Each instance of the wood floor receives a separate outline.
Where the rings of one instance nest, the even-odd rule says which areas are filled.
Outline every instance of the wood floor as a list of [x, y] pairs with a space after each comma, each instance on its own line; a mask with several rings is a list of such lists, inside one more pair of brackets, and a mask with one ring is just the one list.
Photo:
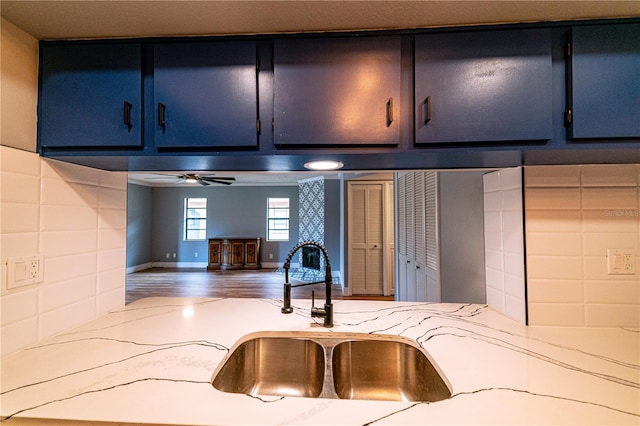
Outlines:
[[[155, 268], [129, 274], [126, 278], [126, 303], [128, 304], [136, 300], [147, 297], [183, 297], [264, 298], [283, 299], [283, 293], [284, 275], [265, 269], [253, 271], [209, 271], [205, 269], [184, 269]], [[325, 285], [323, 283], [292, 288], [292, 299], [310, 299], [312, 290], [316, 292], [316, 298], [320, 300], [324, 299]], [[340, 285], [334, 285], [331, 299], [360, 299], [393, 300], [392, 296], [359, 297], [355, 296], [343, 297]], [[290, 279], [291, 284], [295, 286], [303, 283]]]

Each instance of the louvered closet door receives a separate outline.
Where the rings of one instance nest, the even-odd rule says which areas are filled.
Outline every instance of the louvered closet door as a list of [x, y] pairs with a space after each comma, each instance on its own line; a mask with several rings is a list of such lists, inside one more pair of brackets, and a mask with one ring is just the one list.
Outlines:
[[[414, 186], [413, 184], [414, 224], [414, 246], [416, 277], [420, 276], [425, 266], [426, 253], [425, 238], [425, 185], [424, 172], [414, 172], [413, 175]], [[421, 280], [415, 279], [415, 301], [427, 301], [427, 285], [425, 280]]]
[[406, 207], [405, 186], [406, 174], [398, 174], [397, 181], [396, 199], [397, 201], [397, 220], [398, 226], [397, 230], [398, 234], [398, 245], [397, 250], [399, 255], [406, 256], [406, 230], [407, 226], [406, 217]]
[[397, 258], [397, 300], [406, 301], [417, 301], [440, 302], [441, 298], [439, 267], [439, 259], [437, 202], [438, 192], [437, 173], [433, 171], [398, 173], [396, 197], [397, 204], [398, 238], [399, 252]]
[[440, 253], [438, 223], [438, 182], [437, 173], [433, 171], [424, 172], [424, 180], [425, 192], [424, 196], [425, 208], [425, 247], [426, 257], [425, 261], [427, 280], [427, 301], [432, 302], [441, 302], [440, 262], [439, 261]]
[[406, 237], [406, 230], [407, 226], [406, 219], [406, 204], [405, 189], [406, 173], [399, 172], [396, 177], [396, 184], [397, 186], [395, 191], [396, 209], [397, 233], [397, 256], [394, 258], [397, 260], [396, 269], [397, 273], [395, 294], [396, 300], [405, 301], [407, 296], [407, 276]]
[[407, 174], [405, 181], [405, 220], [406, 226], [405, 230], [406, 234], [406, 256], [410, 259], [415, 259], [415, 234], [413, 229], [415, 221], [415, 210], [414, 183], [413, 174]]
[[383, 295], [383, 184], [351, 184], [349, 188], [349, 282], [353, 295]]
[[415, 281], [416, 264], [415, 259], [415, 234], [414, 230], [415, 224], [415, 205], [414, 188], [415, 184], [413, 174], [409, 172], [405, 179], [405, 211], [406, 233], [406, 284], [405, 301], [416, 301], [416, 297], [417, 291]]

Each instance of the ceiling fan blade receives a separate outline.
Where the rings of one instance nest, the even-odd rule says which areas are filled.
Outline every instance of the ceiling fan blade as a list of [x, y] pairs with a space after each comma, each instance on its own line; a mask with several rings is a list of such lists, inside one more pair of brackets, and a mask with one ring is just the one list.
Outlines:
[[228, 181], [216, 179], [208, 179], [207, 182], [210, 182], [225, 185], [230, 185], [233, 183], [230, 181]]
[[211, 184], [206, 181], [202, 179], [198, 179], [197, 182], [199, 184], [202, 186], [208, 186]]
[[226, 183], [230, 184], [230, 183], [235, 181], [236, 179], [233, 177], [218, 177], [205, 176], [199, 178], [208, 182], [223, 183], [227, 184]]
[[213, 175], [205, 175], [200, 177], [202, 178], [200, 179], [209, 180], [225, 180], [234, 181], [237, 179], [234, 177], [220, 177]]

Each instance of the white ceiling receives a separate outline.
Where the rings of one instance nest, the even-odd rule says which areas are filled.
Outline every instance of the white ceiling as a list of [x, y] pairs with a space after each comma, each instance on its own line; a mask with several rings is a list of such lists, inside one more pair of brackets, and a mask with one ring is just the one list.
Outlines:
[[57, 0], [53, 1], [1, 0], [0, 11], [3, 17], [38, 39], [56, 39], [240, 34], [249, 34], [380, 29], [417, 28], [514, 22], [531, 22], [584, 19], [634, 17], [640, 16], [640, 1], [435, 1], [431, 0], [413, 1], [317, 1], [274, 1], [270, 0], [252, 1], [237, 0], [193, 1], [129, 1], [111, 0], [97, 1]]
[[[139, 185], [155, 187], [171, 187], [175, 185], [192, 185], [186, 183], [181, 179], [175, 176], [191, 173], [203, 176], [232, 177], [236, 179], [231, 186], [296, 186], [302, 181], [322, 177], [325, 179], [338, 179], [342, 177], [349, 180], [389, 180], [393, 178], [393, 172], [375, 172], [367, 171], [342, 173], [338, 171], [328, 172], [314, 172], [310, 171], [306, 172], [192, 172], [179, 171], [175, 172], [139, 173], [128, 173], [128, 182]], [[212, 184], [212, 186], [225, 186], [223, 185]], [[200, 187], [197, 183], [195, 187]]]
[[[128, 173], [128, 179], [129, 183], [146, 186], [159, 187], [164, 187], [176, 185], [190, 185], [175, 176], [187, 173], [193, 173], [202, 176], [233, 177], [237, 180], [233, 184], [233, 186], [297, 186], [299, 181], [322, 176], [328, 179], [339, 179], [339, 172], [326, 173], [308, 172], [192, 172], [179, 171], [175, 172], [141, 173]], [[224, 186], [214, 184], [212, 186]], [[196, 183], [195, 187], [200, 187]]]

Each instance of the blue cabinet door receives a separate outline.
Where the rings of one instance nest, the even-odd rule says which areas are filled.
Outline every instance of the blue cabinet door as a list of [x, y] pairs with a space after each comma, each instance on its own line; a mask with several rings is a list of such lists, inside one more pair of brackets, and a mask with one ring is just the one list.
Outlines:
[[40, 148], [105, 147], [142, 147], [142, 57], [140, 44], [79, 44], [75, 45], [47, 45], [41, 47], [41, 78], [39, 99], [38, 134]]
[[258, 107], [257, 88], [256, 45], [254, 41], [243, 42], [210, 42], [159, 44], [154, 46], [154, 83], [155, 147], [160, 148], [197, 148], [258, 147], [257, 115]]
[[582, 26], [572, 28], [571, 33], [568, 79], [569, 90], [567, 99], [569, 115], [569, 137], [574, 139], [589, 138], [615, 138], [640, 137], [640, 24], [620, 24], [616, 25]]
[[415, 64], [416, 144], [468, 142], [490, 142], [544, 140], [552, 139], [552, 75], [551, 32], [545, 29], [447, 33], [415, 36]]
[[397, 145], [400, 137], [401, 36], [383, 37], [358, 37], [274, 40], [274, 141], [277, 146], [326, 146]]

